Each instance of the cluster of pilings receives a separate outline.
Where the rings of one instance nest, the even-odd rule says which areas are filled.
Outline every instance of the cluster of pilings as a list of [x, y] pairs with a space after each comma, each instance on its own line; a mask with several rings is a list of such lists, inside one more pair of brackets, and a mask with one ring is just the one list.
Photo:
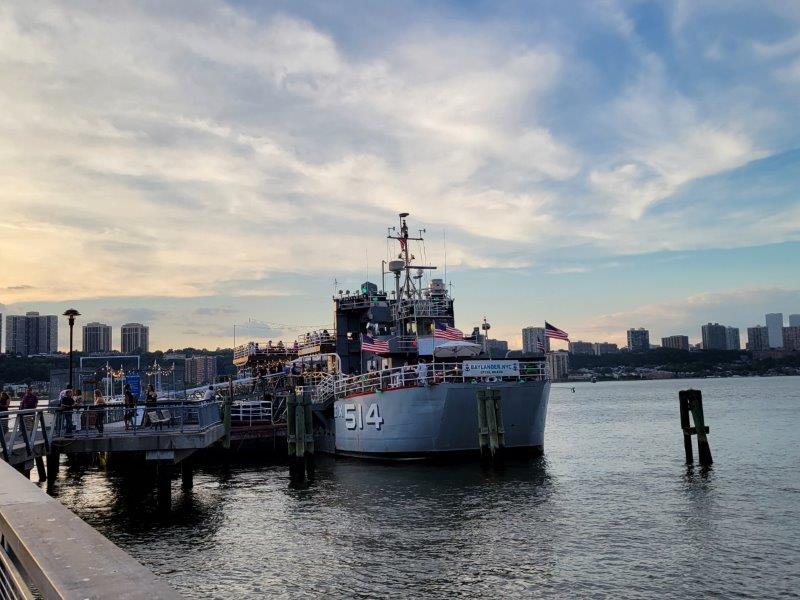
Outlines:
[[306, 391], [297, 396], [296, 389], [292, 389], [288, 397], [286, 417], [287, 425], [287, 440], [290, 477], [293, 483], [301, 483], [307, 478], [313, 481], [314, 475], [314, 452], [313, 419], [310, 392]]
[[476, 392], [478, 423], [478, 441], [482, 459], [494, 463], [502, 461], [505, 444], [504, 431], [502, 415], [502, 400], [501, 389], [481, 389]]

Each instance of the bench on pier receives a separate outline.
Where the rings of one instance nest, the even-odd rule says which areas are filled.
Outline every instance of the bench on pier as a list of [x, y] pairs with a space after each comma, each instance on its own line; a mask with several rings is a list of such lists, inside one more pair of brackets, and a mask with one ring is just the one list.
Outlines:
[[159, 411], [148, 411], [147, 414], [151, 427], [162, 429], [164, 425], [171, 426], [175, 425], [175, 419], [167, 409], [163, 409]]

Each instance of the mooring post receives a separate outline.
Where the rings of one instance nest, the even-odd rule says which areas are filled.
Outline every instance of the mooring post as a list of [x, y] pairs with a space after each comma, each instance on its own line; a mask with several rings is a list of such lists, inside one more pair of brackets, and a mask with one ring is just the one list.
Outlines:
[[60, 453], [56, 451], [48, 453], [46, 458], [47, 472], [47, 478], [48, 484], [54, 483], [57, 477], [59, 469], [60, 461]]
[[313, 413], [311, 403], [311, 391], [304, 391], [304, 404], [305, 438], [305, 454], [304, 458], [306, 474], [310, 480], [313, 480], [315, 472], [314, 456], [315, 450], [313, 431]]
[[185, 490], [191, 490], [193, 487], [193, 467], [192, 462], [190, 456], [180, 462], [181, 469], [182, 489]]
[[231, 419], [233, 395], [233, 380], [231, 379], [229, 387], [229, 396], [224, 400], [223, 413], [224, 436], [223, 445], [224, 449], [230, 449], [231, 445]]
[[702, 394], [698, 389], [695, 395], [691, 396], [689, 402], [697, 435], [698, 443], [698, 453], [699, 463], [704, 466], [709, 466], [713, 464], [713, 461], [707, 436], [708, 428], [705, 426], [702, 399]]
[[298, 443], [297, 426], [297, 409], [298, 401], [295, 390], [293, 387], [288, 394], [286, 404], [287, 408], [286, 412], [287, 430], [287, 450], [289, 465], [290, 477], [293, 481], [297, 479], [297, 447]]
[[478, 436], [479, 450], [482, 457], [488, 455], [488, 445], [489, 447], [488, 435], [489, 431], [487, 426], [486, 409], [485, 402], [486, 390], [481, 389], [476, 392], [478, 427]]
[[689, 395], [694, 390], [684, 390], [679, 392], [679, 403], [681, 428], [683, 432], [683, 437], [686, 460], [687, 464], [693, 464], [693, 450], [690, 430], [689, 403]]
[[35, 459], [35, 464], [37, 469], [38, 479], [41, 483], [47, 480], [47, 475], [44, 460], [42, 456], [37, 456]]
[[171, 483], [173, 464], [171, 460], [158, 460], [156, 468], [157, 472], [157, 496], [159, 508], [169, 508], [171, 505]]

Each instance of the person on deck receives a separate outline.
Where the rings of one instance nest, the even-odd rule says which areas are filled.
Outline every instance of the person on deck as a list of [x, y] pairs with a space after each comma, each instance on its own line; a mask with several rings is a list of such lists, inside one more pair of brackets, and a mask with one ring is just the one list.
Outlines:
[[130, 387], [126, 385], [124, 392], [124, 398], [123, 400], [125, 408], [124, 419], [125, 425], [125, 429], [129, 429], [133, 425], [136, 412], [136, 406], [137, 402], [135, 397], [133, 395]]
[[420, 359], [419, 363], [417, 364], [416, 369], [417, 374], [418, 384], [423, 386], [427, 385], [428, 371], [428, 366], [423, 359]]
[[155, 411], [157, 407], [157, 394], [152, 384], [149, 384], [145, 396], [145, 410], [143, 422], [143, 426], [149, 426], [152, 424], [150, 419], [149, 412], [151, 411]]
[[[38, 397], [34, 394], [31, 386], [30, 385], [26, 387], [26, 391], [21, 400], [19, 410], [26, 410], [35, 409], [38, 404]], [[26, 428], [30, 431], [34, 425], [35, 415], [25, 415], [25, 420]]]
[[[10, 410], [10, 405], [11, 399], [9, 394], [4, 390], [0, 393], [0, 412], [6, 412]], [[8, 431], [8, 418], [8, 416], [0, 417], [0, 431], [4, 436]]]
[[95, 426], [99, 434], [103, 435], [104, 429], [105, 411], [106, 401], [100, 390], [96, 389], [94, 392], [94, 403], [93, 408], [95, 415]]
[[73, 413], [73, 409], [75, 405], [75, 400], [73, 396], [73, 390], [68, 387], [65, 391], [60, 403], [61, 415], [61, 421], [63, 424], [63, 431], [65, 436], [70, 437], [73, 435], [74, 430]]
[[205, 402], [214, 400], [215, 394], [214, 390], [213, 385], [209, 385], [209, 386], [204, 395], [203, 400]]
[[84, 408], [84, 403], [82, 394], [82, 390], [78, 387], [79, 388], [74, 389], [72, 395], [74, 403], [75, 412], [73, 416], [73, 420], [75, 428], [75, 430], [80, 431], [81, 427], [81, 420]]

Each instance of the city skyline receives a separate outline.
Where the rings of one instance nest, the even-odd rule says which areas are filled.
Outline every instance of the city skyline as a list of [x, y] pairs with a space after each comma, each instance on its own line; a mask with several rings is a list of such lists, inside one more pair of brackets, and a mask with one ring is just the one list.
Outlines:
[[[0, 263], [0, 312], [56, 314], [76, 305], [88, 321], [150, 323], [152, 348], [231, 346], [234, 323], [243, 338], [292, 338], [304, 330], [331, 326], [333, 284], [355, 290], [365, 278], [380, 282], [380, 260], [386, 257], [385, 230], [404, 209], [411, 213], [410, 225], [427, 228], [427, 257], [444, 271], [444, 237], [447, 242], [447, 280], [453, 282], [457, 324], [465, 331], [488, 316], [494, 337], [521, 348], [520, 328], [552, 321], [579, 339], [624, 344], [628, 327], [647, 327], [654, 340], [683, 333], [698, 341], [700, 324], [717, 321], [746, 331], [770, 311], [799, 312], [800, 201], [796, 192], [800, 167], [796, 100], [800, 87], [800, 12], [794, 4], [727, 3], [588, 3], [585, 8], [517, 2], [371, 5], [343, 2], [335, 13], [319, 5], [275, 5], [209, 0], [188, 7], [130, 3], [124, 6], [10, 2], [0, 8], [6, 44], [0, 44], [0, 75], [14, 93], [4, 98], [1, 221], [4, 259]], [[60, 323], [59, 346], [65, 349], [66, 328]]]

